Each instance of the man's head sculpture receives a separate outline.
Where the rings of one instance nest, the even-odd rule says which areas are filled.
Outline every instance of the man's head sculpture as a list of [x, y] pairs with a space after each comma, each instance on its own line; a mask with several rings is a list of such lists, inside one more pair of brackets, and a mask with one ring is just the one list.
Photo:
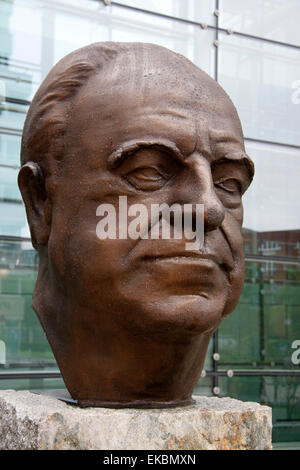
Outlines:
[[[66, 56], [51, 70], [34, 97], [24, 125], [19, 184], [26, 208], [33, 244], [39, 254], [39, 270], [32, 304], [45, 331], [70, 394], [82, 406], [133, 407], [153, 407], [176, 406], [192, 403], [191, 395], [200, 376], [210, 338], [221, 322], [236, 306], [243, 286], [242, 195], [253, 178], [253, 164], [245, 152], [241, 125], [236, 110], [228, 96], [215, 81], [185, 58], [162, 47], [150, 43], [93, 43]], [[97, 206], [108, 203], [118, 208], [119, 196], [126, 196], [128, 207], [137, 204], [150, 208], [154, 204], [204, 205], [204, 243], [200, 250], [186, 251], [184, 237], [164, 239], [122, 237], [101, 239], [97, 235]]]

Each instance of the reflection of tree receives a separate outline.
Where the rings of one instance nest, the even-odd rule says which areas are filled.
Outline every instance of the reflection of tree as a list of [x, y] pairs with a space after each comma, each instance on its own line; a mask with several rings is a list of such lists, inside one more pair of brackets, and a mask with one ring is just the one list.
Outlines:
[[290, 420], [295, 419], [299, 419], [300, 417], [300, 389], [299, 378], [297, 377], [287, 377], [287, 387], [286, 385], [287, 395], [286, 403], [287, 411], [287, 419]]
[[[291, 421], [300, 419], [300, 388], [299, 377], [294, 377], [288, 376], [286, 377], [273, 377], [271, 384], [266, 378], [267, 384], [265, 388], [266, 396], [266, 403], [273, 407], [274, 416], [277, 421]], [[282, 415], [281, 409], [285, 413]]]

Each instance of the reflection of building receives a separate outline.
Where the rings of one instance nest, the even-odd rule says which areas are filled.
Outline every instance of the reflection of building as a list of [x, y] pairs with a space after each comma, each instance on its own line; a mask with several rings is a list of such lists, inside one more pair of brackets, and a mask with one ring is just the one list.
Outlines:
[[300, 256], [300, 230], [290, 230], [270, 231], [258, 232], [248, 229], [243, 229], [243, 233], [245, 245], [245, 253], [256, 253], [265, 256], [275, 256], [296, 258]]
[[300, 254], [300, 230], [281, 230], [283, 231], [263, 232], [258, 233], [258, 252], [265, 256], [277, 256], [297, 258]]
[[[300, 230], [287, 230], [263, 232], [257, 232], [247, 229], [243, 230], [246, 257], [251, 254], [252, 255], [256, 254], [260, 257], [265, 274], [265, 276], [279, 280], [289, 279], [290, 270], [288, 264], [290, 264], [292, 268], [300, 264]], [[266, 261], [262, 259], [266, 257]]]
[[[0, 319], [0, 327], [1, 337], [5, 344], [9, 344], [10, 352], [11, 357], [17, 358], [19, 354], [21, 345], [22, 323], [24, 316], [24, 298], [17, 294], [12, 295], [10, 294], [0, 294], [0, 310], [2, 313]], [[0, 281], [2, 284], [2, 278]]]

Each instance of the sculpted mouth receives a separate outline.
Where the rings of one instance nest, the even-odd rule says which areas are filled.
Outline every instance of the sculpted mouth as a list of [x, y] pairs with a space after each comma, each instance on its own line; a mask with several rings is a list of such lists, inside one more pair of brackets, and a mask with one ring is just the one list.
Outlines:
[[176, 253], [151, 255], [145, 255], [143, 258], [144, 261], [160, 261], [189, 262], [194, 262], [198, 263], [203, 261], [204, 262], [209, 262], [220, 265], [215, 256], [211, 255], [205, 255], [198, 252], [182, 252], [178, 253]]
[[179, 252], [169, 253], [150, 255], [145, 255], [142, 257], [142, 261], [149, 262], [183, 264], [187, 264], [204, 265], [208, 267], [215, 265], [222, 269], [227, 274], [231, 271], [232, 267], [222, 261], [219, 260], [217, 256], [211, 254], [207, 254], [199, 252], [189, 251]]

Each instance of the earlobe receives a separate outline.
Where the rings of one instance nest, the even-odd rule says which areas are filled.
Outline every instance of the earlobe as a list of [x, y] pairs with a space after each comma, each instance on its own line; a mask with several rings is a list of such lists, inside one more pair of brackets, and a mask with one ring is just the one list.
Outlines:
[[49, 203], [47, 196], [45, 185], [45, 181], [42, 170], [36, 162], [28, 162], [20, 168], [18, 179], [18, 184], [25, 204], [28, 222], [30, 227], [32, 242], [33, 245], [37, 250], [38, 246], [47, 244], [50, 232]]

